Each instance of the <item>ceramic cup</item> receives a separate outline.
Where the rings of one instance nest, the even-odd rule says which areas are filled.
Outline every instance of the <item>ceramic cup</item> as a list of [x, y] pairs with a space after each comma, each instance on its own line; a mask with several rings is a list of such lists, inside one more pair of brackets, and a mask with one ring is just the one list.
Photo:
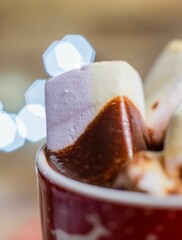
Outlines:
[[43, 240], [119, 240], [182, 240], [182, 197], [178, 196], [158, 197], [148, 195], [148, 194], [111, 189], [90, 185], [73, 180], [57, 173], [47, 163], [44, 152], [42, 147], [37, 154], [36, 165], [38, 180], [40, 205]]

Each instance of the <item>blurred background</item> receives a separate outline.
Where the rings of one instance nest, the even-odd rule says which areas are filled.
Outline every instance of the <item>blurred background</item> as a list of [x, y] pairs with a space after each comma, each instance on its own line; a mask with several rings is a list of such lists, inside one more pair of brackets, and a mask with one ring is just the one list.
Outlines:
[[[80, 0], [75, 1], [67, 0], [34, 0], [30, 1], [22, 0], [0, 0], [0, 101], [3, 103], [5, 112], [18, 113], [25, 104], [24, 94], [28, 87], [37, 79], [45, 79], [48, 77], [44, 69], [42, 59], [42, 55], [46, 49], [53, 41], [61, 39], [66, 34], [81, 34], [85, 36], [96, 49], [96, 60], [115, 60], [120, 59], [125, 60], [132, 64], [139, 72], [143, 78], [159, 53], [166, 43], [172, 39], [177, 38], [182, 38], [182, 0], [155, 0], [151, 1], [141, 0], [122, 0], [94, 0], [90, 1]], [[0, 152], [0, 240], [15, 240], [15, 235], [25, 226], [39, 217], [35, 167], [35, 157], [37, 149], [45, 141], [43, 140], [34, 143], [28, 142], [23, 146], [17, 150], [9, 153]]]

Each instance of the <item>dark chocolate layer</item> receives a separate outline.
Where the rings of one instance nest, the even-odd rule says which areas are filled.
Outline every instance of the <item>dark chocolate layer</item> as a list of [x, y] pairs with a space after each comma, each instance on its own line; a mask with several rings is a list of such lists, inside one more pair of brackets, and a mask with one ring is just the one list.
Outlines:
[[141, 150], [146, 150], [149, 144], [148, 140], [147, 129], [140, 113], [131, 101], [126, 97], [122, 97], [118, 96], [110, 101], [100, 112], [92, 122], [88, 126], [82, 135], [78, 138], [74, 144], [57, 152], [46, 151], [46, 156], [51, 167], [58, 172], [74, 179], [75, 179], [92, 184], [107, 186], [111, 185], [114, 179], [125, 164], [133, 158], [133, 154]]

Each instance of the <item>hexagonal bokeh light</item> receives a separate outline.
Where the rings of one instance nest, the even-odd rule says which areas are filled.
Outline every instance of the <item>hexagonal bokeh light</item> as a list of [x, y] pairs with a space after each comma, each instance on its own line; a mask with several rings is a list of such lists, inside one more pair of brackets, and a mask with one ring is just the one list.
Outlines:
[[17, 128], [15, 123], [11, 116], [7, 113], [3, 111], [1, 112], [0, 113], [0, 150], [2, 150], [7, 147], [8, 147], [8, 145], [12, 144], [15, 139], [17, 131]]
[[43, 60], [46, 72], [51, 76], [56, 76], [62, 73], [72, 69], [79, 68], [84, 65], [86, 65], [93, 62], [95, 58], [95, 51], [91, 44], [82, 36], [80, 35], [66, 35], [62, 40], [53, 42], [45, 52], [43, 55]]
[[44, 79], [39, 79], [35, 80], [33, 84], [29, 87], [25, 93], [25, 98], [26, 104], [39, 104], [44, 106], [45, 104], [45, 96], [44, 92], [45, 88], [45, 84], [46, 80]]
[[[11, 152], [16, 150], [23, 146], [25, 144], [25, 140], [24, 136], [21, 136], [17, 123], [17, 118], [16, 114], [9, 114], [14, 121], [14, 122], [16, 125], [16, 134], [14, 138], [10, 144], [6, 146], [2, 149], [5, 152]], [[22, 122], [21, 124], [23, 124]]]
[[45, 113], [45, 109], [42, 105], [38, 104], [28, 104], [19, 112], [18, 116], [23, 122], [27, 128], [27, 140], [34, 142], [38, 141], [46, 137], [46, 126]]
[[35, 142], [45, 138], [46, 134], [45, 111], [45, 106], [44, 108], [45, 102], [44, 90], [46, 79], [38, 79], [28, 88], [25, 94], [25, 100], [27, 105], [21, 109], [18, 115], [14, 114], [5, 113], [3, 110], [3, 106], [1, 102], [0, 103], [0, 150], [6, 152], [10, 152], [15, 150], [21, 147], [26, 143], [26, 139], [30, 141]]

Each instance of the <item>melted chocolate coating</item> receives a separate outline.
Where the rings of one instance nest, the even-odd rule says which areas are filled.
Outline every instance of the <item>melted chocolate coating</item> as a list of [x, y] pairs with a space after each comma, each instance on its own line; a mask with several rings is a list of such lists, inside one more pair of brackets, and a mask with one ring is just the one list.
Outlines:
[[92, 184], [106, 186], [111, 186], [114, 179], [126, 163], [132, 159], [134, 153], [141, 150], [146, 150], [149, 146], [147, 129], [140, 113], [131, 101], [126, 97], [122, 97], [118, 96], [105, 105], [101, 111], [87, 127], [82, 135], [77, 140], [74, 144], [67, 147], [57, 152], [52, 152], [47, 149], [45, 151], [47, 159], [51, 167], [58, 172], [68, 177], [81, 181]]

